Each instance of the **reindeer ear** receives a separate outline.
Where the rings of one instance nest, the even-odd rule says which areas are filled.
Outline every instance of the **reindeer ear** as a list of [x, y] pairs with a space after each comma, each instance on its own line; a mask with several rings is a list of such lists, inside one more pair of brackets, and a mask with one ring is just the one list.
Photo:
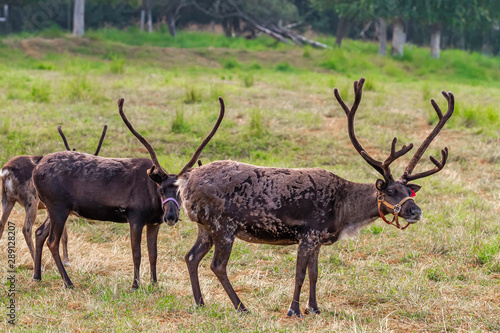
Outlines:
[[377, 190], [381, 191], [385, 189], [387, 186], [386, 182], [380, 179], [377, 179], [376, 184], [376, 186]]
[[412, 191], [416, 193], [417, 192], [421, 189], [421, 186], [416, 184], [407, 184], [406, 186], [412, 190]]
[[161, 184], [163, 177], [160, 176], [155, 167], [155, 165], [153, 165], [147, 172], [148, 175], [151, 180], [158, 184]]

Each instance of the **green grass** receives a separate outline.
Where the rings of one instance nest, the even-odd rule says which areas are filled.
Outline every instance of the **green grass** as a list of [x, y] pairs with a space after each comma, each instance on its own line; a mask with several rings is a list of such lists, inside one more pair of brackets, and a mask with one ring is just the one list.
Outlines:
[[[218, 331], [290, 332], [457, 331], [498, 331], [500, 259], [499, 225], [500, 157], [498, 107], [500, 103], [500, 59], [444, 49], [439, 60], [429, 58], [429, 50], [407, 45], [404, 58], [378, 57], [376, 44], [346, 40], [341, 49], [321, 50], [289, 47], [264, 37], [252, 41], [196, 32], [181, 32], [176, 40], [161, 31], [150, 34], [110, 29], [89, 32], [87, 39], [76, 40], [53, 29], [36, 36], [28, 34], [0, 37], [0, 164], [19, 154], [45, 154], [64, 149], [56, 127], [61, 124], [71, 146], [82, 152], [94, 152], [104, 124], [110, 126], [100, 154], [106, 157], [149, 157], [146, 151], [121, 122], [115, 100], [124, 96], [126, 116], [154, 147], [164, 168], [173, 174], [180, 171], [215, 122], [219, 108], [217, 96], [223, 96], [227, 112], [219, 130], [200, 157], [204, 165], [222, 158], [275, 167], [321, 167], [352, 181], [373, 183], [380, 176], [354, 151], [347, 134], [345, 115], [335, 100], [332, 90], [336, 86], [349, 106], [353, 101], [352, 82], [364, 76], [367, 80], [355, 123], [358, 139], [373, 157], [382, 160], [388, 156], [391, 138], [398, 136], [398, 146], [412, 142], [418, 146], [436, 123], [436, 113], [428, 101], [433, 97], [445, 112], [446, 102], [439, 92], [452, 90], [457, 101], [455, 113], [414, 171], [419, 172], [432, 168], [427, 155], [439, 156], [439, 150], [446, 145], [451, 151], [446, 167], [438, 174], [418, 181], [423, 187], [415, 199], [424, 212], [424, 220], [402, 232], [378, 220], [363, 230], [358, 238], [322, 247], [319, 260], [318, 302], [323, 314], [298, 320], [284, 318], [293, 294], [296, 248], [236, 242], [228, 267], [229, 278], [251, 314], [242, 315], [234, 311], [220, 283], [210, 269], [211, 250], [200, 266], [200, 281], [207, 307], [195, 308], [183, 256], [193, 244], [197, 228], [185, 215], [175, 228], [161, 227], [158, 243], [158, 285], [150, 286], [145, 240], [142, 247], [141, 288], [131, 292], [132, 266], [128, 225], [71, 218], [68, 224], [70, 266], [67, 270], [76, 287], [73, 291], [62, 289], [61, 278], [46, 247], [43, 253], [44, 270], [42, 283], [32, 283], [32, 263], [22, 236], [23, 210], [17, 205], [10, 219], [17, 224], [18, 331]], [[394, 177], [399, 177], [410, 157], [403, 157], [391, 167]], [[0, 271], [6, 276], [6, 251], [0, 251]], [[307, 301], [308, 282], [306, 278], [301, 297], [302, 309]], [[6, 280], [0, 281], [0, 294], [5, 295]], [[6, 249], [5, 235], [0, 241], [0, 249]], [[4, 315], [0, 315], [0, 328], [6, 325]], [[333, 38], [319, 38], [333, 46]], [[1, 297], [0, 307], [5, 308], [5, 297]], [[38, 225], [46, 214], [40, 213]]]

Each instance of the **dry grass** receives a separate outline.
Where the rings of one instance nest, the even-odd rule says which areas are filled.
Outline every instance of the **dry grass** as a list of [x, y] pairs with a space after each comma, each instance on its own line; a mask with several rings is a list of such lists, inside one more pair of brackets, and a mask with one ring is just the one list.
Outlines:
[[[17, 329], [29, 331], [180, 331], [331, 332], [500, 331], [500, 260], [499, 247], [500, 179], [498, 138], [474, 129], [444, 129], [430, 150], [436, 157], [439, 148], [445, 145], [450, 148], [450, 162], [442, 172], [419, 183], [424, 186], [417, 196], [417, 201], [424, 211], [424, 220], [402, 233], [377, 221], [357, 238], [321, 248], [318, 299], [323, 314], [290, 320], [285, 315], [293, 293], [296, 246], [282, 247], [236, 242], [228, 268], [228, 274], [236, 290], [251, 312], [243, 316], [233, 310], [226, 294], [210, 268], [211, 253], [202, 261], [200, 280], [207, 307], [195, 309], [186, 267], [183, 257], [195, 240], [196, 226], [185, 218], [174, 228], [162, 226], [159, 237], [158, 285], [149, 287], [149, 266], [144, 239], [141, 272], [142, 288], [131, 291], [132, 263], [128, 226], [73, 218], [68, 222], [70, 266], [68, 272], [77, 289], [66, 291], [48, 250], [44, 250], [42, 283], [31, 282], [32, 264], [21, 231], [24, 212], [18, 205], [10, 219], [17, 224]], [[38, 154], [63, 149], [55, 128], [62, 123], [71, 146], [83, 151], [94, 151], [103, 123], [110, 127], [101, 155], [116, 157], [148, 156], [119, 120], [114, 100], [123, 95], [127, 114], [134, 124], [157, 147], [160, 160], [172, 172], [180, 170], [215, 118], [218, 110], [216, 96], [222, 94], [227, 104], [227, 117], [216, 137], [202, 155], [203, 163], [228, 158], [269, 166], [300, 167], [322, 167], [353, 181], [374, 182], [377, 176], [352, 149], [345, 126], [344, 114], [335, 104], [331, 88], [338, 85], [344, 97], [353, 79], [326, 73], [303, 71], [285, 72], [264, 68], [253, 72], [254, 84], [246, 88], [233, 70], [212, 67], [213, 60], [223, 52], [206, 50], [200, 60], [189, 50], [177, 51], [188, 61], [174, 60], [177, 69], [165, 60], [176, 54], [176, 50], [151, 50], [158, 58], [151, 67], [130, 56], [124, 59], [124, 74], [109, 73], [109, 63], [92, 56], [77, 55], [79, 62], [63, 55], [55, 62], [45, 53], [54, 51], [50, 45], [36, 40], [37, 56], [48, 63], [57, 63], [57, 69], [46, 71], [15, 68], [8, 72], [12, 84], [0, 86], [0, 116], [10, 122], [6, 133], [19, 133], [3, 142], [0, 163], [17, 154]], [[391, 138], [397, 135], [401, 143], [420, 143], [430, 129], [428, 122], [429, 103], [422, 101], [421, 82], [370, 79], [374, 88], [365, 92], [357, 121], [357, 132], [363, 144], [379, 159], [387, 154]], [[444, 107], [444, 100], [438, 93], [443, 89], [454, 91], [458, 102], [497, 104], [500, 100], [500, 87], [479, 88], [456, 82], [428, 81], [426, 90]], [[51, 83], [50, 100], [42, 101], [11, 97], [22, 92], [14, 84], [20, 76]], [[6, 236], [0, 242], [1, 309], [6, 309]], [[75, 92], [74, 84], [83, 70], [91, 87], [78, 88], [82, 98], [70, 98], [68, 92]], [[172, 133], [171, 126], [181, 112], [187, 125], [187, 132]], [[192, 89], [199, 94], [200, 100], [185, 104], [186, 90]], [[302, 305], [306, 305], [308, 289], [307, 280], [302, 293]], [[72, 52], [75, 45], [59, 45], [54, 46]], [[30, 53], [30, 43], [23, 42], [22, 51]], [[128, 48], [129, 54], [140, 54], [141, 48]], [[265, 51], [256, 55], [265, 66]], [[230, 58], [238, 57], [238, 51], [227, 51]], [[1, 315], [0, 327], [10, 328]], [[252, 56], [245, 54], [238, 60], [243, 63]], [[417, 168], [423, 170], [431, 164], [427, 161]], [[289, 64], [295, 63], [296, 55], [291, 54]], [[269, 59], [276, 59], [276, 54], [269, 50]]]

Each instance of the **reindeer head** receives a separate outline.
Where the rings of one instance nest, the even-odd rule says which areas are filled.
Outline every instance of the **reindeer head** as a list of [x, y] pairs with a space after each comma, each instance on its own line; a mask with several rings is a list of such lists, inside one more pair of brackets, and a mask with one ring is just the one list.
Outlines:
[[[349, 136], [354, 147], [367, 163], [383, 176], [384, 179], [378, 179], [375, 184], [378, 193], [377, 200], [379, 212], [384, 221], [397, 227], [401, 228], [398, 222], [398, 216], [403, 217], [408, 223], [403, 229], [409, 226], [409, 224], [418, 222], [422, 216], [422, 211], [415, 203], [413, 198], [421, 186], [408, 182], [421, 178], [429, 176], [441, 170], [444, 166], [446, 162], [448, 154], [448, 148], [441, 149], [442, 161], [438, 161], [430, 155], [430, 159], [435, 166], [433, 169], [418, 174], [412, 175], [413, 170], [423, 154], [432, 141], [440, 131], [451, 116], [454, 110], [454, 95], [450, 92], [441, 92], [448, 103], [448, 109], [444, 116], [436, 102], [432, 98], [431, 103], [439, 116], [439, 122], [433, 130], [421, 145], [409, 163], [400, 179], [394, 181], [390, 169], [390, 164], [398, 158], [404, 155], [413, 148], [413, 144], [405, 145], [399, 150], [396, 151], [397, 138], [393, 138], [390, 155], [382, 162], [376, 160], [369, 155], [356, 138], [354, 130], [354, 117], [362, 96], [362, 89], [365, 79], [361, 77], [360, 81], [354, 81], [355, 100], [350, 110], [340, 96], [337, 88], [334, 89], [334, 93], [337, 100], [345, 112], [348, 118], [348, 130]], [[385, 214], [394, 213], [394, 219], [390, 222], [385, 219]]]
[[123, 109], [124, 99], [121, 97], [118, 101], [119, 112], [123, 120], [129, 129], [147, 149], [151, 157], [153, 165], [147, 172], [150, 179], [158, 185], [158, 192], [162, 203], [163, 215], [163, 221], [171, 226], [175, 225], [178, 221], [180, 212], [181, 202], [178, 192], [177, 180], [184, 174], [188, 172], [195, 164], [204, 148], [209, 142], [216, 132], [223, 118], [225, 109], [223, 99], [219, 96], [220, 112], [217, 121], [209, 135], [203, 141], [193, 155], [191, 159], [178, 174], [169, 174], [162, 168], [157, 158], [155, 150], [144, 137], [135, 130], [124, 114]]

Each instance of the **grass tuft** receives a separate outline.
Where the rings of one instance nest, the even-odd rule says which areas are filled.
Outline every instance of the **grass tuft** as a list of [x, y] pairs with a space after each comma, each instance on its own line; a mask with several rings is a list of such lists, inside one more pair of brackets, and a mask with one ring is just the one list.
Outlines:
[[287, 62], [281, 62], [276, 66], [276, 70], [282, 72], [289, 72], [293, 71], [293, 67]]
[[178, 133], [176, 134], [182, 133], [186, 133], [190, 132], [191, 129], [189, 125], [184, 116], [184, 110], [180, 109], [182, 110], [177, 110], [175, 116], [174, 120], [173, 120], [171, 129], [173, 133]]
[[110, 72], [114, 74], [123, 74], [125, 71], [125, 60], [122, 58], [114, 55], [110, 63]]
[[247, 88], [249, 88], [253, 86], [254, 84], [254, 76], [250, 73], [243, 75], [242, 79], [243, 83], [243, 85]]
[[240, 65], [238, 61], [234, 59], [228, 59], [223, 62], [223, 68], [226, 69], [235, 69], [240, 67]]
[[196, 103], [200, 101], [201, 99], [201, 95], [198, 89], [191, 85], [185, 87], [185, 96], [184, 103], [189, 104]]

